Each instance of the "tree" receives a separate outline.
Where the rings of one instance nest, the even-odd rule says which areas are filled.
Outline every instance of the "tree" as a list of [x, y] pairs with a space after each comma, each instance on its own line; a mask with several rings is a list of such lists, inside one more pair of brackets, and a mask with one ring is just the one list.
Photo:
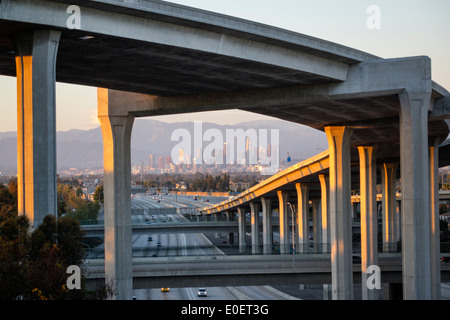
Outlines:
[[42, 224], [31, 233], [28, 217], [13, 214], [8, 217], [2, 217], [0, 224], [0, 300], [13, 299], [17, 296], [21, 295], [28, 299], [66, 299], [81, 298], [86, 295], [86, 290], [68, 290], [65, 285], [68, 277], [66, 270], [69, 265], [76, 265], [81, 266], [84, 258], [84, 250], [81, 242], [82, 232], [77, 221], [67, 217], [57, 219], [52, 215], [47, 215]]
[[26, 292], [29, 288], [28, 275], [28, 266], [30, 237], [28, 229], [29, 225], [28, 218], [24, 216], [18, 217], [14, 213], [8, 217], [3, 219], [0, 223], [0, 300], [11, 299]]
[[95, 203], [102, 204], [104, 202], [103, 185], [100, 185], [96, 187], [93, 197]]

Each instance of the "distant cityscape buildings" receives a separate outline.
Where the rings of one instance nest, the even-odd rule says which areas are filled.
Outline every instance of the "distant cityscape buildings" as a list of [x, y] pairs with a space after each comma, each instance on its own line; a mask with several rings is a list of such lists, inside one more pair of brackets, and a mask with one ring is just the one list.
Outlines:
[[[174, 173], [192, 173], [201, 172], [205, 173], [236, 172], [260, 172], [264, 174], [263, 170], [267, 167], [261, 160], [252, 165], [249, 160], [253, 153], [266, 154], [270, 156], [272, 152], [278, 152], [278, 146], [273, 146], [269, 144], [266, 148], [260, 146], [252, 150], [247, 143], [245, 154], [239, 155], [238, 161], [232, 160], [227, 162], [227, 147], [225, 142], [223, 150], [213, 151], [211, 157], [200, 162], [202, 149], [198, 149], [193, 157], [182, 149], [179, 150], [179, 163], [175, 164], [171, 156], [159, 156], [152, 154], [148, 154], [148, 163], [142, 162], [138, 164], [133, 164], [131, 174], [151, 174]], [[277, 171], [285, 169], [288, 165], [285, 159], [281, 162]]]

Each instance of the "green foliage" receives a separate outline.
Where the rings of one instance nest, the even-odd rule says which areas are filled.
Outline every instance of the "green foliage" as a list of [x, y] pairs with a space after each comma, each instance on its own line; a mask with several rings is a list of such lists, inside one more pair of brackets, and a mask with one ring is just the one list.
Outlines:
[[100, 204], [97, 200], [93, 202], [82, 197], [81, 187], [77, 187], [75, 191], [73, 186], [68, 184], [64, 184], [60, 183], [57, 187], [58, 197], [58, 215], [62, 215], [64, 214], [68, 217], [76, 219], [80, 221], [91, 220], [89, 221], [96, 220], [98, 216], [98, 212], [100, 208]]
[[94, 202], [98, 204], [102, 204], [104, 201], [103, 185], [98, 185], [100, 186], [97, 186], [93, 196]]
[[[89, 293], [82, 286], [82, 290], [67, 290], [66, 283], [68, 276], [66, 272], [69, 265], [77, 265], [81, 267], [85, 254], [81, 241], [83, 235], [78, 221], [68, 216], [57, 218], [53, 215], [47, 215], [42, 223], [31, 233], [28, 217], [17, 215], [17, 185], [14, 181], [7, 186], [0, 185], [0, 300], [9, 300], [21, 295], [27, 299], [77, 299], [90, 298]], [[71, 195], [67, 193], [61, 195], [61, 201], [70, 203], [78, 201], [75, 194]], [[60, 189], [71, 190], [71, 188], [62, 185]], [[85, 201], [81, 201], [82, 205], [86, 205]]]
[[84, 250], [81, 242], [82, 232], [77, 221], [67, 217], [57, 219], [52, 215], [47, 215], [42, 224], [31, 233], [28, 219], [23, 216], [12, 215], [7, 218], [3, 217], [0, 226], [0, 284], [0, 300], [13, 299], [17, 296], [21, 295], [28, 299], [68, 299], [84, 297], [85, 290], [68, 290], [65, 285], [68, 277], [66, 270], [69, 265], [81, 265], [84, 257]]

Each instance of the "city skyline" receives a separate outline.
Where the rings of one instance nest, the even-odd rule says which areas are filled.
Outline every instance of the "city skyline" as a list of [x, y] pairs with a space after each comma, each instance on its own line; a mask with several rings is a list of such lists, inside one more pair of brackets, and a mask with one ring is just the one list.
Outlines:
[[[205, 0], [172, 0], [171, 2], [246, 19], [282, 28], [358, 49], [383, 58], [390, 58], [423, 55], [430, 56], [432, 63], [432, 77], [440, 85], [448, 90], [450, 86], [450, 79], [448, 75], [450, 68], [450, 23], [446, 16], [450, 9], [450, 2], [444, 0], [420, 1], [388, 1], [348, 0], [339, 2], [328, 0], [314, 2], [285, 0], [275, 2], [250, 0], [243, 1], [231, 0], [226, 2]], [[99, 126], [97, 115], [97, 88], [61, 83], [57, 83], [56, 92], [57, 130], [66, 131], [73, 129], [91, 129]], [[202, 113], [154, 117], [154, 119], [167, 122], [192, 121], [198, 120], [214, 122], [220, 124], [235, 124], [242, 121], [264, 119], [268, 117], [241, 111], [228, 110]], [[0, 76], [2, 118], [0, 120], [0, 132], [15, 131], [17, 127], [16, 107], [17, 108], [16, 78]], [[368, 9], [372, 6], [379, 7], [379, 28], [370, 29], [368, 24], [373, 12]]]

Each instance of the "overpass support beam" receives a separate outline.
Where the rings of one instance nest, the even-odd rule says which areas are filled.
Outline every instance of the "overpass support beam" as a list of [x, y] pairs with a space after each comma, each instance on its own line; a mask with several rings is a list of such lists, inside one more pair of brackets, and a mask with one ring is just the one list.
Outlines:
[[330, 187], [330, 219], [332, 282], [332, 295], [334, 300], [353, 300], [353, 294], [352, 250], [351, 235], [351, 190], [350, 151], [350, 142], [352, 130], [343, 126], [338, 127], [325, 127], [330, 151], [330, 167], [329, 171]]
[[103, 139], [104, 173], [105, 232], [105, 278], [106, 284], [113, 284], [117, 294], [111, 299], [130, 300], [133, 294], [132, 265], [132, 235], [131, 212], [131, 154], [130, 149], [132, 128], [135, 116], [131, 115], [116, 116], [107, 114], [115, 101], [111, 101], [107, 89], [98, 89], [98, 115], [101, 127]]
[[254, 202], [250, 202], [251, 216], [251, 229], [252, 249], [252, 253], [255, 254], [261, 253], [260, 252], [259, 229], [259, 207], [260, 207], [259, 203]]
[[325, 175], [320, 173], [319, 178], [321, 189], [321, 212], [322, 216], [321, 220], [322, 224], [322, 253], [326, 253], [330, 252], [329, 244], [330, 242], [330, 228], [329, 223], [330, 219], [329, 210], [329, 177]]
[[399, 239], [398, 228], [399, 230], [399, 219], [397, 211], [396, 190], [396, 180], [398, 163], [383, 163], [380, 167], [382, 182], [382, 195], [383, 199], [382, 214], [382, 219], [383, 227], [382, 225], [383, 249], [384, 252], [396, 252], [397, 248], [397, 242]]
[[238, 228], [239, 248], [239, 252], [241, 253], [245, 253], [246, 251], [246, 242], [245, 237], [246, 239], [245, 216], [245, 208], [241, 207], [237, 207], [238, 213]]
[[17, 99], [17, 151], [18, 165], [17, 169], [18, 183], [18, 215], [27, 215], [33, 228], [38, 226], [47, 214], [57, 214], [56, 149], [56, 118], [55, 87], [56, 59], [61, 31], [50, 30], [38, 30], [33, 32], [21, 34], [15, 38], [16, 48]]
[[269, 198], [262, 197], [261, 200], [262, 205], [263, 221], [263, 248], [264, 254], [271, 254], [272, 252], [272, 247], [273, 239], [271, 213], [272, 212], [271, 201]]
[[431, 273], [430, 266], [432, 261], [430, 252], [431, 242], [430, 189], [428, 136], [428, 116], [431, 93], [418, 93], [406, 91], [399, 95], [401, 109], [400, 114], [400, 163], [402, 187], [402, 236], [403, 280], [403, 296], [405, 300], [416, 300], [431, 299]]
[[289, 222], [288, 218], [289, 216], [288, 211], [289, 213], [288, 198], [288, 191], [277, 191], [278, 198], [279, 202], [279, 226], [280, 248], [280, 254], [289, 254]]
[[296, 183], [297, 197], [298, 202], [297, 209], [297, 218], [296, 223], [297, 225], [298, 235], [295, 240], [296, 248], [296, 252], [301, 253], [305, 253], [308, 249], [308, 233], [309, 221], [308, 217], [309, 213], [309, 189], [308, 185], [301, 183]]
[[441, 300], [440, 252], [440, 242], [439, 211], [439, 184], [438, 180], [439, 174], [439, 157], [438, 153], [440, 141], [440, 138], [433, 138], [430, 144], [430, 191], [431, 205], [430, 209], [431, 215], [431, 245], [430, 249], [431, 259], [431, 299], [436, 300]]
[[374, 147], [370, 146], [363, 146], [358, 147], [360, 162], [360, 190], [361, 220], [361, 276], [362, 300], [378, 300], [380, 290], [376, 288], [369, 288], [366, 284], [369, 275], [368, 271], [368, 267], [372, 265], [378, 266], [377, 237], [378, 225], [376, 193], [376, 160], [374, 154]]
[[[312, 201], [313, 224], [313, 236], [314, 252], [318, 253], [322, 252], [323, 249], [321, 248], [322, 240], [322, 223], [321, 221], [322, 217], [321, 202], [320, 198], [313, 198]], [[306, 244], [305, 246], [305, 251], [306, 249]]]

